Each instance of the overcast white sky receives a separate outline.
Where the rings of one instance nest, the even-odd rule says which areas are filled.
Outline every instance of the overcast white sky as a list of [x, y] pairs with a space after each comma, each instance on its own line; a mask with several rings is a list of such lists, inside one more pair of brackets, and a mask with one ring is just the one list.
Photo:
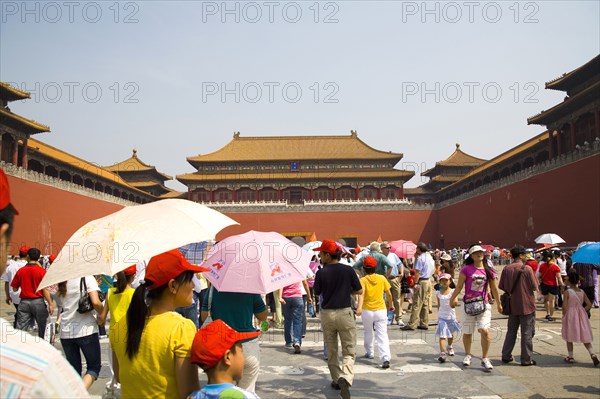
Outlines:
[[[50, 126], [52, 131], [34, 137], [98, 165], [110, 165], [129, 157], [134, 147], [142, 160], [173, 176], [194, 171], [185, 157], [216, 151], [230, 141], [235, 130], [243, 136], [289, 135], [345, 135], [356, 129], [361, 140], [378, 149], [404, 153], [404, 159], [396, 168], [414, 170], [418, 173], [406, 186], [415, 187], [427, 180], [417, 175], [451, 154], [457, 142], [465, 152], [487, 160], [543, 131], [540, 126], [527, 126], [525, 119], [562, 101], [564, 93], [544, 89], [544, 83], [587, 62], [600, 52], [600, 10], [598, 1], [486, 1], [430, 2], [392, 1], [204, 2], [198, 1], [76, 2], [0, 1], [0, 79], [32, 92], [32, 100], [10, 104], [12, 111]], [[186, 188], [174, 180], [166, 185], [179, 190]]]

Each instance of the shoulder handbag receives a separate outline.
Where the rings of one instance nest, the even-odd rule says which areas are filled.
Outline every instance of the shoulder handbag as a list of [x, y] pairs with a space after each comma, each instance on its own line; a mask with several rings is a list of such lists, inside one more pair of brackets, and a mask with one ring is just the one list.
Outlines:
[[511, 296], [514, 291], [519, 280], [524, 270], [524, 265], [519, 271], [517, 276], [511, 288], [510, 292], [505, 292], [500, 296], [500, 300], [502, 308], [502, 314], [507, 316], [511, 314], [511, 307], [510, 300]]
[[483, 296], [479, 296], [468, 300], [463, 300], [464, 304], [464, 310], [467, 315], [476, 316], [482, 313], [486, 310], [485, 302]]
[[[465, 314], [472, 316], [476, 316], [482, 313], [486, 310], [486, 304], [483, 296], [482, 295], [469, 299], [463, 299], [464, 308]], [[484, 287], [484, 292], [487, 291], [487, 281]], [[487, 277], [487, 270], [486, 275]]]
[[[82, 277], [80, 281], [80, 299], [79, 297], [77, 312], [83, 314], [92, 311], [94, 308], [88, 293], [87, 290], [87, 286], [85, 281], [85, 277]], [[103, 302], [105, 298], [105, 294], [98, 291], [98, 295], [100, 302]]]
[[211, 285], [210, 289], [209, 287], [208, 304], [208, 314], [206, 318], [202, 324], [201, 328], [204, 327], [213, 321], [212, 316], [211, 309], [213, 293], [213, 286]]

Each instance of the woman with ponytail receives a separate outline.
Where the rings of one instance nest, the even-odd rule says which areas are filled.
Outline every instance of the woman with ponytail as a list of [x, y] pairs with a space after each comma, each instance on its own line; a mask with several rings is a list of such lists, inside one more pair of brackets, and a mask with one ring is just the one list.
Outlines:
[[[106, 305], [103, 312], [98, 317], [98, 325], [104, 325], [109, 312], [110, 310], [110, 329], [124, 316], [125, 316], [130, 304], [134, 291], [131, 284], [136, 274], [136, 265], [133, 265], [116, 274], [116, 280], [114, 288], [109, 289]], [[108, 358], [112, 381], [116, 381], [112, 359], [113, 353], [110, 346], [108, 348]]]
[[146, 269], [145, 280], [134, 292], [127, 314], [111, 326], [110, 334], [115, 374], [121, 385], [122, 398], [184, 398], [192, 392], [199, 389], [199, 384], [197, 367], [190, 363], [190, 349], [196, 330], [194, 323], [175, 312], [176, 307], [189, 306], [192, 302], [193, 283], [192, 278], [195, 273], [208, 271], [208, 269], [190, 264], [178, 250], [172, 250], [151, 258]]

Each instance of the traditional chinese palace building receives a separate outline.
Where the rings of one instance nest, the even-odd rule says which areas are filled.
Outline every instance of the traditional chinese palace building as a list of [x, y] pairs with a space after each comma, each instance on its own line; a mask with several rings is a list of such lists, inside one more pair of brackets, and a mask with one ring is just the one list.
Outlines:
[[187, 157], [188, 161], [198, 172], [178, 175], [177, 179], [188, 187], [189, 199], [199, 202], [230, 202], [237, 203], [267, 201], [285, 201], [289, 204], [302, 204], [309, 201], [399, 200], [403, 198], [403, 184], [415, 174], [411, 171], [393, 169], [402, 158], [402, 154], [374, 149], [359, 139], [353, 130], [349, 136], [288, 136], [266, 137], [241, 137], [239, 132], [234, 134], [233, 140], [218, 151], [209, 154]]
[[29, 99], [31, 94], [17, 89], [5, 83], [0, 82], [0, 161], [13, 164], [24, 168], [28, 168], [28, 151], [25, 151], [28, 145], [28, 141], [31, 135], [37, 134], [50, 131], [50, 128], [35, 121], [16, 114], [10, 111], [8, 104], [13, 101]]

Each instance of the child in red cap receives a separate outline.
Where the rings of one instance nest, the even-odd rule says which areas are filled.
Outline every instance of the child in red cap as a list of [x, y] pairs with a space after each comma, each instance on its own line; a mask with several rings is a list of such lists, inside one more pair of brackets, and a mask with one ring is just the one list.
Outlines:
[[191, 363], [196, 364], [206, 372], [208, 379], [208, 384], [201, 389], [189, 395], [187, 399], [214, 399], [225, 398], [248, 399], [260, 399], [256, 394], [237, 387], [233, 382], [241, 380], [245, 363], [245, 359], [241, 341], [257, 337], [261, 332], [238, 332], [219, 319], [198, 330], [194, 338], [191, 349]]

